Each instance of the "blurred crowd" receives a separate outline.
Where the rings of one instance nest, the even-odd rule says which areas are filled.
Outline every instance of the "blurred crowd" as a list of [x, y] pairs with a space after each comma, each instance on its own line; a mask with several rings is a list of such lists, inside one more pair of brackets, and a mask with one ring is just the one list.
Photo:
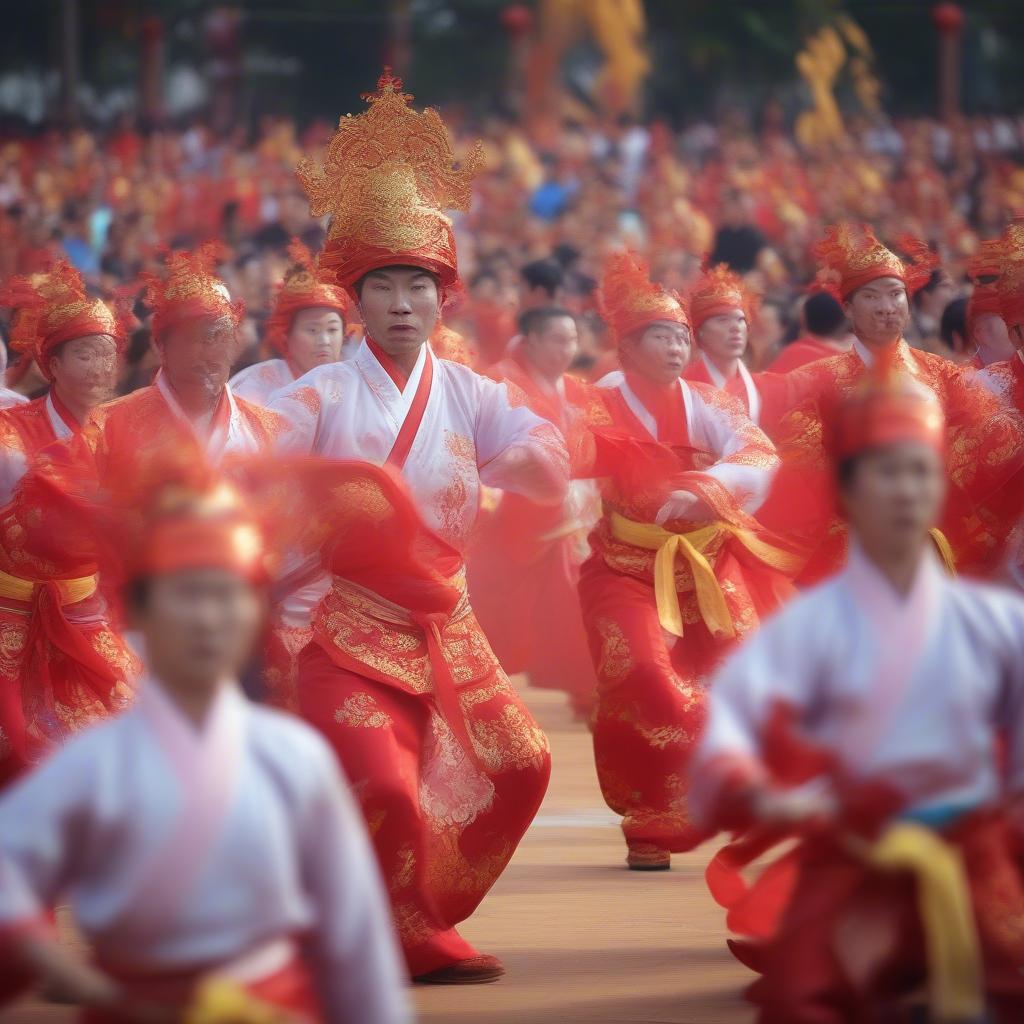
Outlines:
[[[801, 306], [815, 269], [811, 248], [826, 224], [842, 219], [870, 221], [885, 240], [914, 233], [939, 251], [944, 268], [916, 298], [912, 343], [949, 355], [950, 338], [940, 332], [943, 311], [969, 291], [966, 264], [981, 239], [993, 236], [1024, 207], [1024, 118], [969, 118], [951, 126], [932, 120], [849, 124], [842, 142], [818, 153], [800, 150], [778, 109], [768, 105], [756, 130], [739, 115], [695, 124], [677, 133], [662, 123], [568, 121], [544, 133], [498, 117], [453, 126], [459, 147], [483, 137], [488, 167], [477, 181], [473, 208], [455, 224], [465, 289], [447, 313], [448, 324], [472, 339], [484, 364], [500, 358], [522, 308], [556, 299], [581, 315], [581, 370], [598, 363], [606, 344], [593, 292], [606, 254], [625, 243], [649, 258], [656, 280], [684, 292], [706, 254], [744, 274], [762, 299], [747, 355], [754, 369], [768, 364], [781, 346], [801, 333]], [[226, 242], [229, 256], [222, 273], [233, 294], [246, 302], [241, 366], [268, 356], [262, 327], [293, 236], [316, 250], [324, 238], [293, 173], [300, 156], [317, 154], [333, 127], [319, 122], [302, 131], [289, 119], [265, 118], [255, 130], [218, 138], [203, 123], [142, 135], [127, 116], [108, 132], [79, 131], [0, 140], [0, 278], [41, 269], [52, 255], [66, 255], [98, 292], [108, 296], [158, 261], [162, 247], [188, 247], [213, 236]], [[153, 359], [144, 327], [130, 345], [123, 389], [147, 383]]]

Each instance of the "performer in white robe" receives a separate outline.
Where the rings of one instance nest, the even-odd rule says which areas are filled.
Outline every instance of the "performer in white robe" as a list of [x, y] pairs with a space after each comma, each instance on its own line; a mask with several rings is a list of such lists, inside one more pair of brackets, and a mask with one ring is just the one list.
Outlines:
[[[559, 431], [527, 408], [525, 396], [432, 353], [427, 345], [449, 291], [458, 280], [454, 235], [444, 208], [467, 205], [478, 152], [456, 165], [444, 125], [435, 112], [414, 112], [396, 80], [386, 73], [363, 116], [342, 118], [320, 171], [305, 161], [298, 170], [315, 215], [332, 216], [320, 261], [357, 302], [366, 337], [353, 360], [317, 368], [271, 399], [270, 409], [286, 421], [278, 442], [284, 451], [363, 461], [401, 471], [419, 511], [418, 542], [389, 538], [394, 562], [359, 585], [335, 573], [312, 618], [312, 640], [297, 657], [297, 693], [300, 712], [327, 735], [357, 791], [389, 889], [409, 971], [420, 982], [441, 983], [492, 982], [504, 972], [498, 959], [477, 952], [456, 930], [496, 881], [541, 803], [551, 766], [547, 741], [499, 665], [470, 607], [461, 555], [478, 510], [481, 485], [516, 491], [543, 503], [560, 504], [568, 487], [568, 453]], [[394, 189], [398, 179], [412, 194], [396, 205]], [[342, 543], [347, 526], [340, 520], [333, 528]]]
[[[943, 418], [935, 397], [909, 382], [880, 381], [844, 402], [835, 429], [840, 488], [854, 538], [847, 567], [786, 607], [728, 661], [712, 686], [708, 722], [692, 771], [691, 809], [706, 826], [755, 830], [718, 856], [708, 872], [713, 891], [730, 910], [730, 926], [762, 942], [738, 949], [744, 961], [764, 974], [750, 992], [765, 1024], [825, 1024], [876, 1018], [881, 1003], [928, 974], [934, 1019], [976, 1019], [986, 996], [997, 1020], [1018, 1020], [1024, 994], [1024, 893], [1010, 838], [1024, 821], [1024, 602], [1016, 594], [948, 577], [927, 536], [944, 495]], [[807, 837], [795, 852], [769, 868], [748, 894], [735, 874], [736, 867], [762, 853], [789, 828]], [[951, 890], [936, 894], [936, 870]], [[963, 913], [939, 917], [957, 904]]]
[[[189, 479], [171, 479], [155, 501], [140, 543], [127, 545], [141, 560], [128, 567], [134, 583], [133, 611], [144, 638], [153, 675], [143, 681], [132, 709], [75, 737], [0, 800], [0, 979], [9, 985], [20, 974], [41, 976], [60, 996], [92, 1007], [91, 1021], [132, 1019], [132, 1008], [174, 1007], [178, 1011], [214, 998], [245, 998], [279, 1007], [302, 1020], [357, 1024], [399, 1024], [410, 1019], [386, 897], [360, 815], [327, 745], [308, 727], [291, 717], [249, 704], [232, 681], [260, 628], [263, 551], [260, 535], [240, 500], [215, 479], [191, 491]], [[60, 899], [69, 900], [76, 925], [89, 943], [93, 967], [70, 960], [52, 935], [45, 912]]]

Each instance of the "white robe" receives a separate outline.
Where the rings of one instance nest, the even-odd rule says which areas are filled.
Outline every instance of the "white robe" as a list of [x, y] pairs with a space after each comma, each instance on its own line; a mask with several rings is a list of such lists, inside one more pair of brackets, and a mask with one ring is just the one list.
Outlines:
[[424, 344], [405, 388], [401, 392], [365, 342], [350, 361], [317, 367], [271, 398], [270, 408], [282, 415], [289, 424], [278, 440], [282, 450], [339, 459], [359, 459], [378, 465], [385, 464], [411, 406], [427, 358], [433, 362], [433, 378], [426, 409], [402, 472], [426, 523], [460, 550], [464, 549], [478, 512], [481, 485], [519, 492], [526, 490], [517, 473], [508, 473], [502, 456], [514, 448], [524, 448], [568, 483], [568, 458], [559, 430], [514, 398], [506, 384], [496, 383], [459, 364], [439, 359]]
[[258, 405], [266, 406], [272, 393], [287, 386], [295, 380], [291, 368], [285, 359], [275, 358], [256, 363], [244, 368], [234, 375], [229, 382], [234, 394]]
[[1008, 787], [1013, 791], [1024, 787], [1024, 599], [1009, 591], [946, 576], [933, 553], [926, 552], [909, 595], [902, 598], [855, 544], [845, 570], [787, 605], [726, 663], [712, 685], [707, 726], [694, 762], [690, 809], [700, 818], [709, 818], [720, 783], [735, 770], [761, 775], [761, 733], [777, 700], [796, 708], [799, 727], [810, 741], [830, 748], [853, 779], [882, 779], [898, 787], [905, 799], [906, 813], [927, 822], [998, 802], [1003, 793], [996, 748], [997, 731], [1005, 727], [1010, 746]]
[[301, 932], [310, 937], [310, 964], [329, 1022], [396, 1024], [410, 1019], [388, 904], [360, 814], [337, 767], [336, 758], [316, 732], [290, 716], [250, 704], [232, 684], [216, 697], [202, 729], [195, 729], [158, 685], [146, 680], [134, 706], [122, 715], [81, 733], [0, 798], [0, 933], [38, 918], [61, 897], [68, 897], [77, 923], [100, 962], [159, 972], [206, 965], [232, 975], [232, 965], [262, 959], [276, 969], [274, 951]]
[[0, 386], [0, 409], [5, 409], [21, 404], [25, 404], [30, 400], [25, 396], [4, 386]]

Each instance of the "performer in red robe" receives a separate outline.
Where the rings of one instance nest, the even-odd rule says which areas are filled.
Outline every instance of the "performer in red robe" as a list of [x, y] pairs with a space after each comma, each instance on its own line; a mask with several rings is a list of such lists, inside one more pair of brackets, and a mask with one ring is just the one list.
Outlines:
[[785, 347], [765, 369], [770, 372], [786, 373], [821, 359], [828, 358], [851, 349], [853, 341], [848, 322], [837, 299], [828, 291], [816, 291], [807, 297], [801, 311], [803, 334]]
[[[357, 459], [392, 466], [405, 477], [423, 522], [412, 533], [438, 532], [420, 551], [403, 530], [384, 528], [364, 557], [387, 562], [355, 577], [345, 563], [337, 567], [326, 595], [312, 614], [313, 641], [299, 654], [298, 697], [301, 713], [327, 736], [357, 791], [385, 878], [411, 976], [424, 983], [491, 982], [505, 972], [498, 958], [480, 953], [456, 931], [499, 877], [540, 805], [551, 769], [547, 742], [495, 658], [468, 601], [461, 551], [477, 515], [481, 484], [559, 506], [568, 484], [568, 455], [556, 428], [529, 410], [520, 392], [435, 355], [427, 345], [447, 294], [459, 280], [454, 238], [446, 207], [467, 208], [481, 151], [477, 148], [457, 167], [444, 124], [435, 111], [416, 112], [396, 79], [386, 72], [362, 116], [342, 118], [320, 169], [305, 161], [299, 169], [314, 215], [333, 218], [321, 259], [358, 303], [367, 338], [351, 360], [320, 367], [278, 395], [272, 405], [289, 423], [281, 447], [330, 459]], [[348, 543], [344, 515], [333, 524], [334, 544]]]
[[753, 422], [757, 425], [760, 416], [761, 400], [754, 378], [742, 360], [747, 348], [750, 319], [755, 313], [752, 296], [740, 277], [722, 263], [706, 270], [690, 292], [688, 304], [696, 345], [692, 358], [682, 375], [684, 380], [698, 382], [730, 393], [736, 396]]
[[[1024, 600], [1008, 591], [950, 577], [928, 540], [943, 499], [945, 448], [940, 404], [913, 379], [881, 370], [877, 378], [843, 399], [828, 425], [835, 473], [853, 538], [848, 566], [788, 605], [730, 660], [714, 681], [707, 727], [693, 766], [693, 811], [706, 825], [744, 833], [712, 861], [707, 876], [716, 899], [729, 909], [729, 929], [745, 937], [732, 951], [762, 977], [747, 991], [762, 1024], [822, 1024], [911, 1019], [908, 1006], [894, 1017], [897, 1002], [923, 989], [934, 1021], [1018, 1021], [1024, 1001], [1024, 892], [1018, 860], [1024, 824]], [[738, 871], [777, 843], [795, 836], [798, 844], [766, 867], [749, 890]]]
[[[470, 589], [476, 613], [503, 667], [509, 673], [526, 673], [532, 686], [565, 691], [577, 716], [588, 720], [593, 703], [596, 681], [581, 616], [577, 586], [580, 566], [586, 555], [586, 535], [598, 516], [596, 489], [591, 481], [578, 480], [572, 484], [563, 506], [539, 505], [518, 494], [500, 492], [496, 508], [483, 515], [475, 533], [468, 561]], [[571, 313], [558, 307], [539, 307], [522, 314], [519, 324], [520, 340], [511, 355], [490, 367], [487, 375], [514, 385], [526, 395], [531, 409], [569, 436], [579, 433], [580, 406], [586, 403], [587, 387], [567, 373], [578, 348], [577, 324]]]
[[880, 353], [939, 397], [949, 428], [949, 494], [937, 538], [947, 558], [960, 572], [987, 573], [1000, 563], [1007, 536], [1019, 518], [1024, 464], [1024, 425], [1018, 414], [1002, 406], [977, 380], [974, 371], [929, 353], [911, 349], [901, 336], [910, 316], [907, 288], [929, 273], [935, 257], [913, 240], [902, 239], [902, 246], [916, 257], [907, 263], [882, 245], [867, 226], [842, 225], [831, 229], [816, 251], [822, 264], [821, 280], [837, 290], [857, 338], [852, 351], [782, 375], [764, 373], [757, 378], [763, 402], [761, 423], [776, 442], [784, 463], [764, 515], [765, 524], [802, 544], [807, 560], [801, 579], [812, 583], [840, 567], [846, 552], [846, 529], [838, 514], [822, 423], [832, 416], [837, 403], [854, 389]]
[[[3, 651], [0, 668], [0, 782], [4, 782], [70, 734], [126, 705], [139, 664], [106, 623], [95, 576], [89, 570], [46, 585], [31, 569], [16, 563], [17, 538], [0, 549], [0, 635]], [[118, 354], [125, 342], [125, 319], [107, 303], [88, 296], [79, 273], [62, 260], [45, 273], [10, 280], [4, 289], [2, 301], [14, 307], [12, 344], [42, 369], [51, 385], [47, 395], [0, 412], [0, 503], [7, 504], [18, 481], [45, 446], [74, 435], [92, 407], [110, 398], [117, 380]], [[83, 671], [73, 670], [76, 659], [84, 661]]]
[[611, 258], [602, 285], [602, 311], [618, 341], [624, 371], [604, 378], [587, 413], [594, 430], [594, 474], [602, 478], [603, 515], [591, 538], [594, 552], [581, 571], [580, 598], [598, 680], [593, 747], [604, 799], [622, 818], [631, 869], [668, 869], [671, 853], [689, 850], [703, 838], [688, 817], [685, 767], [703, 722], [706, 679], [732, 645], [746, 637], [791, 591], [789, 578], [797, 563], [767, 537], [751, 515], [766, 495], [778, 461], [772, 445], [732, 397], [716, 389], [678, 379], [689, 352], [690, 324], [679, 297], [649, 282], [646, 269], [629, 253]]

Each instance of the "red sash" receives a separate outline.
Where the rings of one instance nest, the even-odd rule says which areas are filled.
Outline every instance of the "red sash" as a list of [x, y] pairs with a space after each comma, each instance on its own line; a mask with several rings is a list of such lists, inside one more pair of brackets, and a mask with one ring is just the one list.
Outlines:
[[433, 373], [433, 360], [429, 351], [425, 355], [425, 361], [417, 389], [387, 460], [386, 464], [399, 470], [403, 469], [408, 456], [424, 416], [431, 389]]

